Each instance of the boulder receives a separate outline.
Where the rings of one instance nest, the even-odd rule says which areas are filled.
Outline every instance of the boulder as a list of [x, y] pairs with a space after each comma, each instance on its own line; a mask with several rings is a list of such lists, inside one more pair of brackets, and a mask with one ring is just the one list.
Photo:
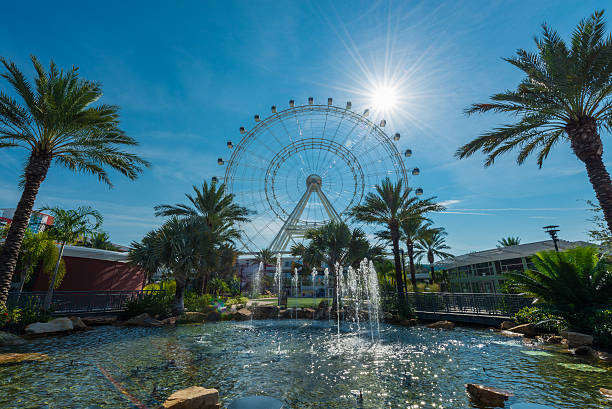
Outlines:
[[575, 348], [581, 346], [588, 346], [592, 345], [593, 341], [593, 336], [576, 332], [564, 331], [560, 333], [563, 338], [567, 339], [569, 348]]
[[610, 363], [612, 363], [612, 354], [607, 352], [599, 351], [592, 349], [590, 349], [590, 354], [593, 358], [601, 360]]
[[599, 390], [602, 396], [610, 401], [612, 401], [612, 389], [610, 389], [600, 388]]
[[502, 330], [508, 330], [514, 327], [516, 327], [516, 323], [511, 321], [506, 320], [501, 323], [500, 328]]
[[569, 352], [573, 355], [591, 355], [591, 353], [592, 349], [590, 347], [586, 346], [580, 346], [569, 350]]
[[215, 309], [211, 311], [206, 315], [206, 321], [210, 321], [212, 322], [221, 320], [221, 313]]
[[314, 315], [314, 319], [317, 320], [324, 320], [328, 319], [329, 316], [330, 318], [330, 308], [328, 307], [326, 308], [319, 308], [315, 311]]
[[166, 401], [162, 404], [161, 408], [168, 409], [216, 409], [220, 408], [218, 391], [215, 389], [208, 389], [197, 386], [192, 386], [192, 387], [175, 392], [168, 397]]
[[252, 318], [253, 313], [249, 310], [245, 308], [242, 308], [238, 310], [237, 309], [235, 319], [238, 320], [242, 321], [249, 320]]
[[563, 337], [562, 337], [558, 335], [550, 335], [552, 336], [545, 337], [544, 336], [543, 341], [550, 344], [559, 344], [563, 341]]
[[63, 317], [57, 318], [45, 323], [38, 322], [30, 324], [25, 327], [26, 334], [37, 335], [60, 333], [70, 331], [74, 329], [72, 321], [69, 318]]
[[305, 319], [312, 319], [314, 318], [315, 310], [311, 308], [303, 308], [300, 310], [298, 310], [298, 318]]
[[177, 318], [178, 323], [201, 323], [206, 321], [206, 314], [199, 312], [185, 312]]
[[117, 316], [100, 316], [98, 317], [84, 317], [82, 318], [82, 322], [87, 326], [109, 325], [113, 325], [117, 320]]
[[49, 357], [47, 355], [40, 353], [0, 353], [0, 364], [7, 364], [18, 363], [26, 361], [40, 361], [45, 360]]
[[0, 331], [0, 346], [13, 346], [22, 345], [26, 343], [26, 342], [27, 341], [20, 337], [10, 333], [6, 332]]
[[399, 322], [399, 325], [404, 326], [415, 326], [418, 324], [418, 320], [416, 319], [404, 319]]
[[165, 319], [160, 321], [161, 324], [167, 326], [172, 326], [176, 325], [177, 321], [177, 317], [169, 317]]
[[500, 333], [505, 336], [510, 337], [524, 337], [524, 334], [517, 333], [510, 331], [506, 330], [502, 330]]
[[72, 322], [74, 330], [85, 330], [88, 328], [86, 324], [83, 322], [81, 318], [76, 316], [71, 316], [73, 317], [68, 317]]
[[126, 321], [120, 325], [127, 326], [150, 327], [158, 327], [163, 326], [161, 322], [155, 319], [150, 317], [148, 313], [144, 313], [137, 316], [133, 317]]
[[454, 329], [455, 325], [455, 324], [449, 321], [443, 320], [445, 321], [438, 321], [427, 325], [428, 328], [437, 329], [444, 329], [449, 330]]
[[515, 326], [509, 329], [509, 331], [516, 333], [522, 334], [528, 337], [534, 337], [537, 335], [537, 331], [535, 327], [531, 324], [524, 324], [516, 326]]
[[291, 318], [293, 313], [292, 310], [286, 309], [281, 309], [279, 312], [279, 318], [284, 319], [289, 319]]
[[280, 309], [278, 306], [269, 304], [261, 304], [256, 306], [253, 310], [253, 318], [258, 319], [266, 319], [277, 318]]
[[488, 387], [478, 384], [466, 384], [466, 389], [471, 399], [477, 403], [488, 406], [492, 406], [503, 407], [505, 402], [511, 395], [510, 393], [494, 388]]

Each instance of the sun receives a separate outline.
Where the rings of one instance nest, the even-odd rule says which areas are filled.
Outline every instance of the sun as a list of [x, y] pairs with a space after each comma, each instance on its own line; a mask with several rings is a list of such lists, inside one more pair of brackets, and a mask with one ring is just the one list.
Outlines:
[[391, 86], [377, 86], [373, 91], [370, 97], [371, 101], [371, 105], [374, 110], [382, 112], [388, 112], [392, 111], [397, 107], [399, 100], [398, 92], [396, 88]]

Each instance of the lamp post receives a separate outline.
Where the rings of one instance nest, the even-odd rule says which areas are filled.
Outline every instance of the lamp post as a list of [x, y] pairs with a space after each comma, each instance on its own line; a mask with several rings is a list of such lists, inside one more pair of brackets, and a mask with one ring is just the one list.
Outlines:
[[553, 241], [555, 249], [557, 252], [559, 251], [558, 246], [558, 237], [557, 233], [561, 230], [557, 229], [560, 227], [557, 225], [551, 225], [547, 226], [542, 227], [546, 233], [548, 233]]

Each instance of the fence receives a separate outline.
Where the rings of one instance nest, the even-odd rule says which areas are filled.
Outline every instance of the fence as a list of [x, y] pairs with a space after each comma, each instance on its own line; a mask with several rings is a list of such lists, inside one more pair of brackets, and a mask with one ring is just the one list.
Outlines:
[[[63, 291], [54, 291], [51, 303], [51, 309], [54, 315], [113, 312], [122, 311], [125, 302], [139, 297], [144, 293], [141, 291]], [[46, 294], [43, 290], [33, 292], [23, 292], [17, 301], [17, 293], [9, 292], [7, 304], [10, 308], [16, 307], [33, 306], [42, 307]], [[152, 292], [156, 291], [147, 291], [147, 293]]]
[[[514, 294], [486, 293], [404, 293], [406, 302], [418, 312], [431, 312], [476, 315], [486, 315], [506, 317], [510, 317], [516, 313], [519, 309], [532, 304], [533, 299]], [[392, 303], [398, 306], [397, 295], [389, 292], [386, 296], [387, 303]]]

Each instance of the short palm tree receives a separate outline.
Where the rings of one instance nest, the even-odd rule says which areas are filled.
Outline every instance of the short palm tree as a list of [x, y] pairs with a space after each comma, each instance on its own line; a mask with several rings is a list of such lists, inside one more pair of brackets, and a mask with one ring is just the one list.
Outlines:
[[415, 245], [419, 240], [423, 239], [440, 230], [439, 228], [431, 228], [432, 224], [427, 219], [422, 216], [417, 216], [408, 218], [402, 222], [400, 226], [401, 232], [401, 239], [406, 242], [407, 254], [409, 260], [410, 278], [413, 288], [416, 288], [416, 270], [414, 261], [415, 259]]
[[102, 95], [100, 84], [79, 78], [77, 67], [67, 71], [60, 70], [51, 60], [48, 72], [36, 58], [31, 56], [36, 73], [33, 87], [16, 65], [0, 57], [0, 61], [8, 72], [1, 74], [24, 103], [21, 104], [4, 92], [0, 92], [0, 147], [23, 147], [30, 153], [22, 176], [23, 190], [0, 256], [0, 304], [5, 304], [23, 238], [29, 221], [38, 191], [52, 164], [57, 163], [72, 171], [96, 175], [100, 181], [112, 186], [106, 168], [111, 168], [134, 180], [148, 163], [136, 155], [123, 150], [123, 146], [137, 145], [136, 141], [124, 133], [119, 127], [119, 107], [103, 104], [93, 105]]
[[524, 272], [510, 272], [506, 274], [513, 284], [514, 288], [528, 296], [536, 298], [536, 306], [543, 310], [565, 318], [574, 329], [579, 330], [593, 318], [593, 314], [596, 310], [612, 308], [612, 273], [607, 256], [599, 256], [596, 247], [578, 247], [561, 252], [551, 251], [539, 252], [531, 258], [535, 268]]
[[272, 251], [268, 248], [264, 248], [259, 250], [255, 256], [255, 260], [259, 263], [263, 263], [265, 268], [269, 265], [272, 265], [276, 263], [276, 255], [274, 255]]
[[88, 206], [75, 209], [64, 210], [58, 207], [46, 207], [41, 210], [49, 212], [54, 218], [53, 226], [48, 230], [51, 237], [60, 243], [60, 248], [54, 271], [51, 280], [44, 304], [44, 309], [48, 310], [50, 307], [56, 280], [64, 250], [66, 244], [71, 244], [84, 237], [91, 234], [99, 228], [103, 220], [102, 215], [96, 210]]
[[415, 257], [419, 259], [425, 256], [430, 266], [431, 279], [435, 282], [436, 280], [434, 266], [435, 258], [443, 259], [453, 257], [452, 254], [445, 251], [451, 249], [445, 242], [445, 238], [446, 232], [442, 229], [438, 229], [431, 233], [420, 238], [415, 245]]
[[574, 31], [569, 45], [564, 42], [557, 32], [543, 24], [542, 38], [536, 38], [537, 53], [519, 49], [515, 57], [505, 59], [524, 72], [525, 77], [515, 91], [507, 91], [493, 95], [489, 103], [474, 104], [466, 112], [470, 114], [492, 111], [511, 114], [519, 118], [518, 122], [504, 125], [485, 133], [458, 149], [455, 155], [462, 159], [480, 151], [488, 155], [484, 166], [489, 166], [501, 154], [515, 149], [519, 150], [517, 161], [520, 165], [533, 153], [537, 153], [537, 162], [540, 168], [553, 147], [562, 142], [569, 143], [574, 153], [584, 164], [609, 228], [612, 228], [612, 182], [602, 159], [603, 146], [600, 134], [602, 130], [612, 131], [612, 36], [607, 34], [602, 11], [597, 11], [589, 18], [581, 21]]
[[84, 238], [82, 242], [78, 244], [86, 247], [104, 250], [117, 251], [118, 249], [110, 240], [109, 234], [105, 232], [94, 232], [88, 237]]
[[519, 245], [521, 241], [519, 237], [514, 237], [508, 236], [498, 240], [498, 246], [496, 247], [505, 247]]
[[367, 223], [384, 225], [388, 231], [392, 245], [395, 266], [396, 284], [398, 294], [403, 293], [405, 288], [403, 283], [399, 244], [400, 236], [400, 225], [409, 218], [426, 214], [427, 212], [443, 210], [444, 207], [434, 202], [435, 198], [420, 200], [415, 196], [411, 196], [412, 189], [404, 185], [401, 179], [394, 183], [388, 177], [375, 187], [376, 193], [369, 192], [361, 204], [356, 206], [351, 211], [351, 215], [356, 219]]

